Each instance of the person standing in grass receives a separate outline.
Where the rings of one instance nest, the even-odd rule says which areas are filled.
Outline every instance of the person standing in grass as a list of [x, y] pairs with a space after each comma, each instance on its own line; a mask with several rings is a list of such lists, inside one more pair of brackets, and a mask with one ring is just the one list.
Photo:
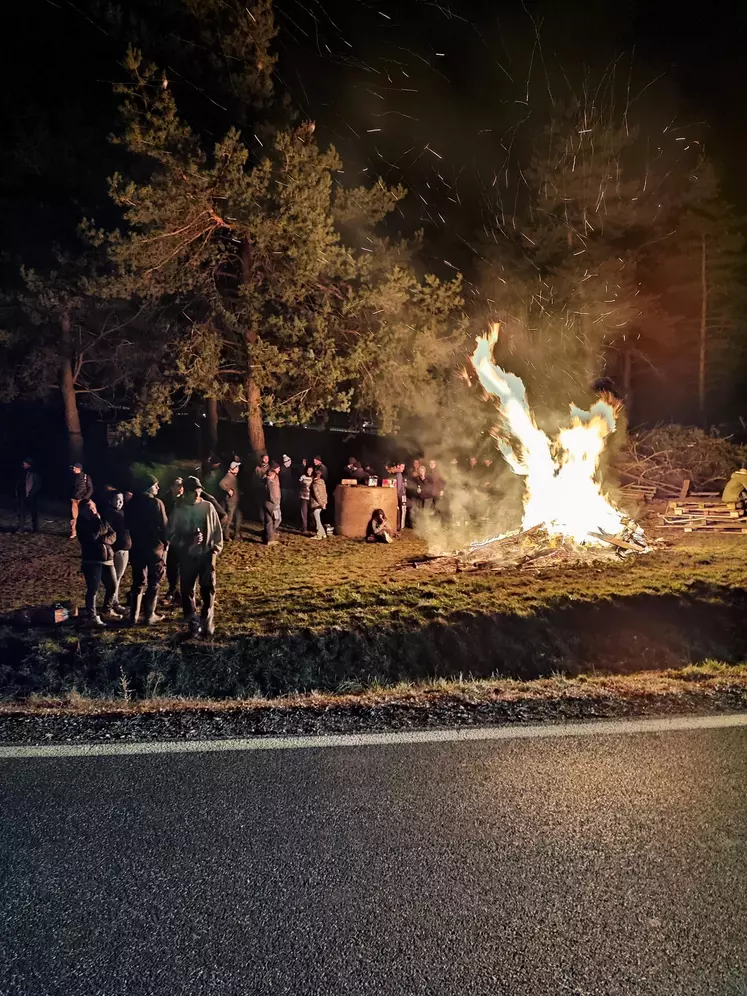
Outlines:
[[77, 510], [78, 514], [76, 534], [81, 550], [81, 567], [86, 583], [85, 613], [87, 625], [103, 629], [107, 624], [99, 614], [96, 606], [98, 591], [103, 583], [104, 593], [104, 602], [102, 608], [102, 614], [107, 621], [120, 621], [121, 615], [113, 610], [113, 601], [116, 588], [113, 547], [116, 537], [114, 530], [100, 515], [96, 506], [92, 499], [80, 499]]
[[126, 524], [124, 513], [124, 495], [116, 490], [108, 491], [108, 503], [104, 513], [104, 517], [109, 526], [113, 529], [116, 537], [112, 547], [114, 562], [115, 588], [112, 601], [112, 610], [123, 615], [126, 614], [126, 609], [120, 604], [119, 595], [121, 582], [129, 561], [130, 550], [132, 545], [130, 534]]
[[140, 490], [125, 507], [125, 520], [131, 536], [132, 587], [129, 595], [130, 620], [133, 625], [139, 622], [142, 603], [145, 595], [143, 614], [146, 625], [153, 625], [163, 620], [156, 613], [159, 587], [166, 573], [165, 561], [167, 538], [167, 518], [164, 503], [158, 498], [159, 482], [154, 476], [148, 475], [140, 483]]
[[263, 541], [266, 546], [279, 543], [275, 535], [280, 522], [281, 512], [281, 487], [279, 477], [280, 465], [274, 461], [270, 466], [264, 478], [265, 496], [262, 513], [264, 529]]
[[[167, 590], [166, 599], [172, 606], [176, 599], [179, 586], [179, 557], [177, 549], [173, 544], [169, 542], [166, 555], [166, 568]], [[184, 494], [184, 483], [182, 477], [177, 477], [172, 484], [164, 499], [164, 503], [167, 515], [167, 522], [171, 521], [178, 505]]]
[[72, 479], [70, 488], [71, 520], [70, 540], [75, 539], [77, 534], [77, 522], [80, 502], [91, 499], [94, 488], [90, 475], [86, 474], [81, 463], [77, 462], [71, 466]]
[[[221, 553], [223, 546], [223, 536], [217, 513], [213, 505], [204, 499], [202, 484], [197, 477], [188, 477], [185, 483], [185, 494], [177, 506], [169, 527], [170, 542], [178, 553], [180, 563], [182, 608], [185, 620], [192, 635], [213, 636], [216, 586], [216, 557]], [[197, 617], [195, 590], [199, 582], [202, 613]]]
[[15, 489], [18, 523], [18, 532], [22, 533], [26, 531], [26, 518], [30, 517], [33, 532], [38, 532], [38, 498], [41, 487], [41, 478], [34, 468], [32, 460], [28, 457], [23, 460], [18, 476]]
[[328, 478], [328, 469], [324, 464], [320, 455], [316, 455], [313, 459], [313, 466], [314, 470], [318, 470], [321, 472], [322, 478], [326, 485]]
[[323, 475], [323, 466], [315, 466], [310, 487], [310, 504], [316, 527], [316, 532], [314, 539], [320, 540], [328, 538], [326, 532], [321, 520], [322, 512], [326, 510], [328, 501], [326, 485]]
[[224, 530], [224, 537], [227, 542], [231, 540], [231, 528], [233, 524], [233, 539], [240, 539], [242, 519], [240, 504], [241, 497], [238, 476], [240, 469], [240, 463], [234, 460], [230, 465], [227, 474], [219, 481], [219, 488], [223, 498], [223, 504], [226, 514], [226, 522]]
[[303, 533], [308, 533], [308, 515], [310, 496], [310, 488], [313, 478], [313, 473], [309, 470], [308, 466], [304, 466], [299, 479], [299, 498], [301, 529]]

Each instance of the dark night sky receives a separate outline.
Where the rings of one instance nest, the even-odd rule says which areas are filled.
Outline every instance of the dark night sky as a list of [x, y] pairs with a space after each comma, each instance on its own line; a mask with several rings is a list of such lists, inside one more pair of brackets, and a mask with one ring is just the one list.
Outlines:
[[[743, 121], [747, 92], [743, 67], [747, 7], [717, 1], [689, 15], [685, 5], [667, 0], [592, 3], [570, 0], [512, 2], [459, 0], [276, 0], [280, 81], [301, 111], [316, 120], [321, 141], [333, 141], [344, 156], [347, 183], [380, 175], [390, 182], [402, 182], [412, 191], [406, 208], [408, 225], [423, 225], [432, 257], [466, 265], [470, 253], [459, 239], [470, 240], [511, 136], [518, 151], [548, 113], [549, 96], [567, 96], [589, 72], [593, 78], [616, 61], [616, 79], [622, 99], [629, 86], [634, 116], [699, 134], [723, 174], [726, 194], [744, 212], [747, 208], [741, 175], [747, 149]], [[19, 8], [16, 32], [5, 31], [0, 105], [11, 140], [4, 143], [2, 176], [6, 197], [16, 205], [25, 198], [43, 200], [63, 225], [79, 217], [103, 191], [112, 153], [104, 138], [117, 125], [110, 83], [119, 77], [120, 41], [99, 29], [93, 0], [30, 0]], [[34, 127], [44, 119], [58, 135], [44, 167], [25, 172], [13, 150], [20, 142], [37, 149]], [[6, 232], [6, 245], [17, 237]]]

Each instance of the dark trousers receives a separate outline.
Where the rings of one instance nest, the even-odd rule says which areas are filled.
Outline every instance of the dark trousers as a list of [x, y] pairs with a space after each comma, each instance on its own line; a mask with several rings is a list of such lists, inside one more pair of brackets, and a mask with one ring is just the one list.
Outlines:
[[89, 615], [96, 615], [96, 601], [99, 588], [103, 582], [104, 592], [103, 610], [107, 611], [112, 603], [116, 587], [114, 563], [94, 563], [84, 562], [81, 567], [86, 583], [86, 610]]
[[184, 553], [180, 559], [182, 608], [185, 619], [190, 620], [195, 617], [197, 609], [195, 595], [196, 586], [199, 581], [200, 595], [202, 604], [201, 611], [203, 621], [207, 626], [212, 626], [214, 614], [216, 583], [215, 556], [211, 554], [205, 554], [194, 556]]
[[25, 530], [27, 516], [30, 517], [33, 531], [38, 533], [38, 500], [36, 496], [29, 497], [23, 496], [18, 496], [17, 501], [18, 529], [21, 531]]
[[300, 506], [300, 512], [301, 528], [303, 532], [308, 532], [308, 521], [309, 499], [305, 498], [299, 498]]
[[172, 544], [168, 549], [166, 559], [166, 575], [169, 595], [175, 594], [179, 585], [180, 561], [179, 553], [176, 547]]
[[134, 605], [135, 600], [147, 590], [147, 599], [155, 599], [160, 585], [165, 575], [166, 568], [163, 554], [148, 552], [144, 553], [133, 548], [131, 552], [130, 561], [132, 569], [132, 586], [130, 594], [130, 604]]
[[269, 501], [265, 501], [263, 508], [263, 524], [264, 528], [263, 539], [264, 543], [267, 544], [275, 539], [275, 533], [279, 522], [280, 510], [279, 506]]
[[226, 511], [227, 519], [224, 531], [225, 540], [231, 540], [231, 530], [232, 524], [234, 529], [233, 536], [234, 539], [241, 539], [242, 514], [239, 504], [232, 506], [227, 506], [225, 510]]

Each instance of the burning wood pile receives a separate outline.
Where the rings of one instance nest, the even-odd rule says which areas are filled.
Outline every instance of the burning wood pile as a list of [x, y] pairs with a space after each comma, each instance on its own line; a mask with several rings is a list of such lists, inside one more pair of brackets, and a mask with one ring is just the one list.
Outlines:
[[552, 440], [537, 424], [528, 402], [523, 380], [495, 365], [492, 351], [498, 338], [499, 325], [493, 324], [489, 335], [478, 338], [471, 362], [483, 388], [495, 404], [501, 419], [492, 432], [499, 450], [511, 469], [525, 480], [524, 511], [521, 531], [472, 543], [467, 549], [439, 558], [459, 570], [487, 566], [493, 569], [516, 567], [536, 569], [572, 562], [589, 562], [647, 552], [650, 548], [642, 529], [603, 493], [598, 475], [599, 462], [610, 434], [615, 430], [615, 409], [603, 399], [596, 402], [588, 412], [571, 406], [570, 425], [560, 428]]

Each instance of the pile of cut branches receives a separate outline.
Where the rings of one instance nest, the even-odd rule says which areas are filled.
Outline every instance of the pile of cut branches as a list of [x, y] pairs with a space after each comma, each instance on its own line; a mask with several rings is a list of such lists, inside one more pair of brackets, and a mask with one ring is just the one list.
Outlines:
[[719, 490], [735, 470], [744, 466], [747, 461], [747, 446], [740, 446], [727, 439], [695, 427], [676, 425], [660, 425], [653, 428], [630, 433], [626, 447], [620, 451], [615, 461], [615, 466], [625, 482], [653, 485], [664, 494], [677, 494], [685, 478], [691, 480], [691, 490]]

